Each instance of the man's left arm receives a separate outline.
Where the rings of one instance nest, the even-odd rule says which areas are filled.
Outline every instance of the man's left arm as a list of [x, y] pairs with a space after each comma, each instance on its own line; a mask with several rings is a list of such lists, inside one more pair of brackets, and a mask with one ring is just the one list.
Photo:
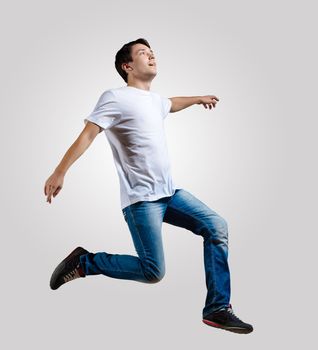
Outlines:
[[212, 107], [215, 108], [216, 104], [219, 100], [216, 96], [212, 95], [209, 95], [205, 96], [201, 96], [179, 97], [174, 97], [168, 98], [172, 101], [170, 112], [171, 113], [177, 112], [181, 110], [191, 106], [195, 104], [203, 104], [205, 108], [207, 108], [211, 109]]

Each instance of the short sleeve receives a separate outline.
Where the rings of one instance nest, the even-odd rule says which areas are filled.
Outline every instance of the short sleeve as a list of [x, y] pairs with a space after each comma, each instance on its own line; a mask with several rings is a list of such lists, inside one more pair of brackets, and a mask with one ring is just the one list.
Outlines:
[[118, 108], [118, 104], [115, 99], [114, 93], [108, 89], [101, 95], [94, 109], [91, 114], [84, 119], [84, 123], [87, 123], [88, 120], [96, 124], [105, 130], [110, 128], [116, 124], [119, 120], [121, 116], [121, 112]]
[[169, 113], [171, 109], [172, 102], [169, 98], [165, 97], [163, 97], [161, 96], [162, 103], [163, 109], [163, 118], [166, 118]]

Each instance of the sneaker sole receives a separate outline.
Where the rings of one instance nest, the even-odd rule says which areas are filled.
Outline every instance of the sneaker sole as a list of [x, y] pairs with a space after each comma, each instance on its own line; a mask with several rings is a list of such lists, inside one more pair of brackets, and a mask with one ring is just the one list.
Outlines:
[[68, 256], [59, 263], [53, 272], [50, 281], [50, 288], [53, 290], [55, 290], [59, 288], [61, 286], [56, 286], [56, 282], [61, 272], [64, 268], [66, 263], [72, 258], [75, 256], [89, 253], [88, 251], [81, 247], [78, 247], [72, 251]]
[[252, 332], [254, 330], [252, 329], [248, 329], [237, 327], [227, 327], [205, 319], [201, 320], [206, 324], [213, 327], [218, 328], [232, 332], [242, 334], [247, 334]]

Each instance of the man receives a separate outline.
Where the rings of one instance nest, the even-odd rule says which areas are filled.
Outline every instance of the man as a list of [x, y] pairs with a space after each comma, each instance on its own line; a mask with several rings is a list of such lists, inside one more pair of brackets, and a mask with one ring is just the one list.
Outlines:
[[195, 104], [202, 104], [205, 108], [214, 109], [219, 100], [215, 95], [165, 98], [150, 90], [151, 83], [157, 73], [157, 68], [154, 53], [147, 40], [141, 38], [124, 45], [116, 54], [115, 67], [128, 86], [106, 90], [100, 97], [93, 112], [84, 120], [86, 124], [80, 135], [68, 150], [55, 170], [45, 183], [44, 192], [49, 203], [62, 189], [64, 177], [68, 169], [90, 145], [98, 133], [104, 131], [112, 151], [120, 182], [120, 190], [121, 206], [124, 218], [129, 228], [138, 256], [112, 254], [104, 252], [92, 253], [81, 247], [76, 248], [57, 266], [52, 275], [50, 283], [51, 288], [55, 290], [65, 283], [81, 277], [99, 274], [114, 278], [132, 280], [147, 283], [155, 283], [161, 280], [165, 273], [165, 265], [161, 231], [163, 222], [182, 227], [203, 238], [204, 260], [207, 295], [202, 314], [202, 320], [205, 324], [238, 333], [251, 333], [253, 329], [252, 325], [242, 322], [234, 313], [230, 302], [230, 273], [228, 263], [228, 233], [226, 221], [188, 191], [175, 185], [172, 179], [164, 129], [164, 120], [169, 112], [174, 113]]

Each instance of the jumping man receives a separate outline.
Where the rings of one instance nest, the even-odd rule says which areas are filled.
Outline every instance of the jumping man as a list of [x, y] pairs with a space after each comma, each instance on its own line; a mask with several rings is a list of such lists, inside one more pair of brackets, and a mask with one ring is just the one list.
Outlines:
[[109, 277], [136, 281], [146, 283], [157, 283], [165, 276], [165, 264], [162, 240], [162, 223], [164, 222], [187, 229], [203, 239], [204, 266], [207, 294], [201, 320], [207, 325], [238, 333], [249, 333], [253, 331], [252, 325], [243, 322], [234, 314], [230, 301], [230, 273], [228, 263], [228, 230], [227, 223], [223, 218], [188, 191], [175, 185], [172, 178], [164, 128], [164, 120], [168, 114], [177, 112], [195, 104], [201, 104], [207, 109], [214, 109], [219, 100], [215, 95], [166, 98], [150, 90], [151, 83], [157, 73], [156, 58], [147, 40], [141, 38], [124, 45], [116, 54], [115, 68], [127, 84], [122, 87], [109, 89], [103, 92], [91, 114], [84, 119], [85, 125], [81, 133], [65, 154], [53, 173], [47, 180], [44, 187], [44, 192], [49, 204], [62, 188], [65, 174], [69, 168], [87, 149], [99, 133], [103, 131], [110, 145], [119, 178], [121, 207], [124, 219], [128, 226], [138, 256], [114, 254], [103, 252], [91, 252], [79, 246], [69, 254], [55, 269], [50, 280], [50, 286], [54, 291], [67, 282], [90, 275], [102, 274]]

